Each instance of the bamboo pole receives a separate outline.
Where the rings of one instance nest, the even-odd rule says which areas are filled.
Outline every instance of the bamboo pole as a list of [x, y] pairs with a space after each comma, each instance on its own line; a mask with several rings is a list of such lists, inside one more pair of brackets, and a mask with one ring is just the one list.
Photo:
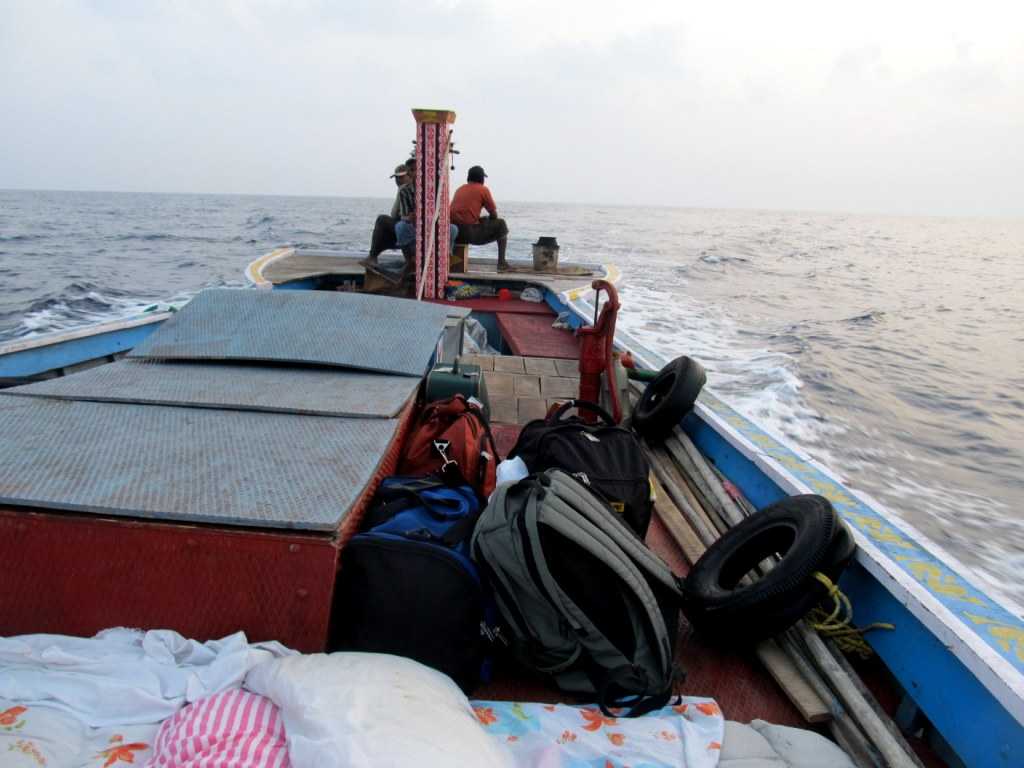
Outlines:
[[805, 622], [800, 621], [790, 630], [801, 642], [824, 679], [828, 682], [845, 708], [850, 711], [871, 742], [878, 749], [889, 768], [917, 768], [900, 742], [896, 740], [879, 715], [863, 697], [851, 678], [833, 657], [818, 634], [807, 626]]
[[693, 494], [688, 485], [688, 473], [676, 463], [671, 455], [662, 448], [655, 448], [654, 452], [665, 460], [666, 469], [674, 478], [682, 493], [687, 496], [695, 513], [716, 533], [715, 540], [729, 529], [730, 525], [719, 515], [702, 502], [701, 498]]
[[[728, 495], [737, 505], [745, 516], [749, 516], [758, 512], [755, 506], [743, 495], [742, 491], [728, 480], [717, 466], [712, 463], [711, 468]], [[726, 486], [727, 484], [736, 490], [736, 495], [730, 492]]]
[[700, 519], [678, 487], [665, 465], [665, 460], [653, 452], [645, 443], [643, 448], [656, 477], [668, 493], [677, 508], [683, 515], [691, 528], [706, 548], [719, 537], [704, 521]]
[[882, 723], [911, 759], [918, 768], [925, 768], [911, 746], [906, 740], [896, 723], [888, 715], [874, 696], [866, 686], [850, 663], [834, 641], [828, 639], [825, 644], [832, 656], [848, 676], [857, 688], [863, 698], [879, 717]]
[[[654, 449], [667, 458], [669, 467], [678, 475], [680, 489], [687, 497], [692, 507], [697, 510], [701, 510], [703, 515], [710, 520], [710, 516], [706, 512], [706, 504], [702, 502], [699, 496], [695, 493], [687, 471], [679, 463], [664, 444]], [[724, 532], [725, 528], [720, 529]]]
[[707, 460], [681, 428], [677, 426], [673, 429], [673, 436], [697, 471], [704, 485], [709, 489], [714, 505], [719, 508], [722, 516], [733, 525], [739, 524], [744, 517], [738, 505], [725, 491]]

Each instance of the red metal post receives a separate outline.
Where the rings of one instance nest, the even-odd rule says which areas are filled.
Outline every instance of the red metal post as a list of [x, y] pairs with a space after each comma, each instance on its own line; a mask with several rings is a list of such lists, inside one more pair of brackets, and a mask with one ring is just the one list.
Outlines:
[[[604, 280], [595, 280], [592, 284], [595, 294], [595, 307], [599, 303], [601, 291], [605, 291], [608, 296], [593, 326], [580, 328], [577, 332], [581, 342], [579, 367], [580, 373], [579, 398], [596, 403], [600, 402], [601, 380], [601, 372], [605, 373], [608, 382], [612, 406], [612, 415], [617, 424], [621, 419], [622, 413], [614, 370], [612, 353], [617, 315], [620, 305], [617, 293], [614, 285]], [[584, 411], [579, 416], [589, 421], [595, 420], [597, 415]]]

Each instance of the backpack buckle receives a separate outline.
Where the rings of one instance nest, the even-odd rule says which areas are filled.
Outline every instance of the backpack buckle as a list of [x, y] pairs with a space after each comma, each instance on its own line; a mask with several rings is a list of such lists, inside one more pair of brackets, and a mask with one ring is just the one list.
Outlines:
[[447, 454], [447, 452], [450, 447], [450, 441], [441, 439], [433, 440], [433, 445], [440, 455], [443, 461], [440, 471], [443, 475], [450, 466], [458, 467], [458, 462], [450, 458]]

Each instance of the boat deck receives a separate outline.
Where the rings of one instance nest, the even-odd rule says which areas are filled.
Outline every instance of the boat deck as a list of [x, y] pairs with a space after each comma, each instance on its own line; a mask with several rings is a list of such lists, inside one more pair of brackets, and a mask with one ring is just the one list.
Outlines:
[[[330, 277], [361, 279], [366, 271], [361, 262], [365, 255], [299, 250], [292, 248], [282, 248], [264, 256], [249, 265], [247, 272], [250, 280], [259, 285], [277, 286], [314, 278]], [[613, 280], [617, 278], [617, 270], [609, 265], [591, 264], [561, 264], [556, 272], [539, 272], [534, 270], [531, 262], [510, 259], [510, 270], [498, 273], [496, 258], [478, 257], [471, 253], [468, 271], [450, 273], [450, 279], [471, 281], [475, 283], [513, 284], [518, 283], [535, 285], [558, 294], [587, 286], [594, 279], [602, 278]], [[381, 255], [381, 265], [398, 269], [402, 260], [390, 252]]]

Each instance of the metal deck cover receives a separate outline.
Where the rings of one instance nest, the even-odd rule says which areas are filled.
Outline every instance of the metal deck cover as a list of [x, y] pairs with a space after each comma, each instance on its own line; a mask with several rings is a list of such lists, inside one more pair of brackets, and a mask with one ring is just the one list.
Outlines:
[[79, 400], [237, 409], [330, 416], [391, 418], [397, 416], [420, 382], [412, 377], [323, 368], [272, 367], [231, 363], [163, 362], [140, 359], [131, 359], [103, 365], [67, 376], [3, 390], [5, 394]]
[[0, 394], [0, 504], [7, 504], [184, 522], [329, 531], [335, 529], [370, 480], [398, 427], [398, 420], [333, 418], [317, 416], [58, 400]]
[[468, 310], [408, 300], [353, 293], [318, 291], [269, 291], [245, 289], [207, 289], [198, 294], [180, 311], [131, 352], [129, 356], [161, 359], [270, 361], [326, 365], [413, 376], [424, 375], [449, 317], [467, 315]]

